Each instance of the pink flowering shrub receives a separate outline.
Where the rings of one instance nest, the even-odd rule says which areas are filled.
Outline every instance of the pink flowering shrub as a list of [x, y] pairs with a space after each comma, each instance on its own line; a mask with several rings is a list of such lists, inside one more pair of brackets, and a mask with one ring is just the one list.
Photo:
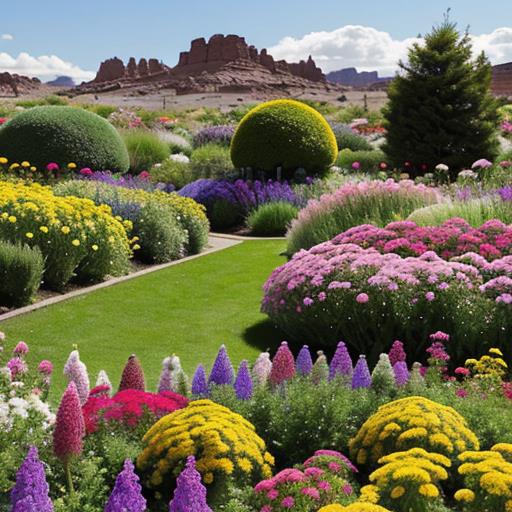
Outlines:
[[439, 330], [451, 333], [450, 355], [456, 360], [486, 351], [490, 342], [510, 354], [509, 341], [512, 330], [512, 255], [489, 262], [480, 255], [469, 253], [454, 259], [460, 261], [446, 261], [430, 250], [416, 257], [403, 257], [394, 253], [381, 254], [376, 248], [363, 248], [354, 244], [342, 244], [339, 237], [333, 240], [299, 252], [287, 263], [277, 268], [265, 283], [262, 310], [293, 339], [334, 345], [342, 338], [355, 352], [365, 354], [371, 364], [375, 363], [380, 353], [389, 351], [389, 340], [398, 338], [402, 340], [411, 359], [423, 358], [429, 333]]
[[368, 222], [378, 225], [383, 226], [396, 219], [405, 218], [418, 208], [438, 202], [442, 196], [436, 189], [422, 185], [416, 185], [412, 180], [402, 180], [398, 182], [390, 179], [384, 181], [373, 180], [356, 183], [347, 183], [334, 192], [309, 201], [307, 205], [293, 222], [287, 236], [288, 240], [288, 253], [292, 254], [301, 249], [307, 249], [319, 243], [329, 240], [340, 233], [352, 227]]
[[505, 224], [498, 220], [490, 220], [477, 229], [472, 227], [463, 219], [453, 218], [448, 220], [439, 226], [422, 227], [411, 221], [393, 222], [382, 228], [367, 224], [361, 225], [348, 230], [333, 239], [333, 243], [340, 244], [356, 244], [364, 248], [373, 247], [381, 253], [396, 253], [403, 257], [412, 256], [419, 256], [428, 251], [434, 251], [445, 260], [471, 252], [479, 255], [490, 261], [512, 254], [512, 227]]
[[356, 500], [356, 490], [353, 475], [357, 470], [350, 460], [340, 453], [333, 450], [317, 450], [315, 454], [298, 467], [284, 469], [271, 478], [260, 482], [254, 487], [254, 506], [261, 512], [283, 512], [291, 510], [299, 512], [316, 512], [320, 507], [334, 502], [346, 505]]

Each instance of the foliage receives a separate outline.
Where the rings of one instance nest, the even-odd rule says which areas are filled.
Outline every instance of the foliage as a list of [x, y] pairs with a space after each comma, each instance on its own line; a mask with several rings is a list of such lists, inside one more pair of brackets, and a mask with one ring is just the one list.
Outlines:
[[132, 173], [139, 173], [143, 171], [149, 171], [154, 164], [160, 163], [166, 159], [169, 155], [169, 146], [164, 142], [155, 134], [149, 130], [137, 129], [125, 131], [123, 134], [123, 139], [128, 151], [130, 162], [130, 169]]
[[[386, 404], [380, 407], [375, 414], [369, 417], [359, 430], [357, 434], [350, 442], [350, 451], [351, 457], [357, 464], [372, 467], [384, 456], [399, 451], [414, 448], [422, 448], [428, 451], [441, 454], [453, 461], [461, 453], [469, 449], [479, 449], [479, 442], [476, 436], [467, 426], [465, 419], [451, 407], [447, 407], [422, 397], [410, 396]], [[382, 462], [392, 462], [392, 458]], [[379, 478], [380, 473], [374, 477]]]
[[174, 412], [164, 417], [152, 426], [143, 438], [144, 448], [137, 460], [137, 466], [146, 476], [146, 483], [151, 487], [161, 487], [164, 482], [177, 477], [184, 465], [187, 455], [195, 455], [197, 459], [196, 468], [202, 475], [203, 482], [209, 486], [213, 484], [218, 488], [224, 486], [228, 478], [240, 484], [253, 482], [258, 479], [270, 477], [274, 458], [266, 451], [264, 441], [257, 435], [253, 426], [241, 416], [220, 405], [214, 403], [209, 400], [199, 400], [189, 404], [186, 408]]
[[336, 138], [338, 149], [340, 151], [346, 149], [353, 151], [372, 151], [373, 149], [372, 145], [363, 137], [355, 132], [349, 125], [333, 123], [331, 127]]
[[13, 307], [19, 307], [28, 304], [39, 288], [42, 278], [44, 267], [44, 261], [39, 247], [30, 247], [26, 245], [14, 244], [0, 240], [0, 306]]
[[59, 197], [53, 194], [51, 189], [37, 184], [27, 185], [0, 181], [0, 237], [14, 243], [25, 243], [31, 247], [38, 246], [45, 258], [44, 285], [53, 289], [62, 289], [75, 274], [81, 281], [100, 280], [109, 275], [119, 275], [126, 271], [131, 252], [126, 231], [131, 229], [131, 223], [127, 221], [122, 222], [114, 218], [108, 206], [96, 206], [92, 201], [75, 197]]
[[213, 143], [209, 143], [196, 148], [192, 153], [190, 159], [190, 166], [194, 179], [207, 178], [219, 179], [228, 177], [233, 174], [233, 168], [229, 154], [229, 150], [225, 147]]
[[441, 162], [448, 165], [453, 175], [479, 158], [485, 157], [491, 160], [497, 151], [496, 127], [497, 121], [497, 105], [490, 93], [492, 70], [490, 63], [483, 53], [473, 59], [471, 41], [468, 32], [461, 36], [452, 22], [446, 17], [444, 22], [425, 36], [425, 45], [416, 43], [409, 50], [407, 63], [400, 62], [401, 73], [393, 80], [388, 90], [389, 101], [384, 110], [387, 130], [387, 139], [384, 150], [394, 165], [401, 166], [408, 160], [417, 170], [423, 166], [430, 170]]
[[26, 160], [39, 169], [53, 162], [62, 167], [72, 162], [79, 168], [88, 167], [95, 170], [127, 171], [129, 163], [127, 150], [120, 136], [113, 126], [104, 119], [90, 112], [80, 109], [64, 106], [50, 106], [46, 107], [36, 107], [20, 113], [3, 125], [0, 131], [0, 154], [13, 162], [19, 162]]
[[336, 163], [337, 166], [349, 170], [375, 174], [380, 170], [380, 166], [383, 164], [387, 166], [388, 159], [385, 153], [379, 150], [360, 150], [342, 149], [339, 154]]
[[293, 219], [297, 216], [299, 209], [295, 206], [287, 202], [279, 201], [262, 204], [250, 213], [247, 219], [247, 225], [253, 234], [260, 236], [283, 236], [286, 232], [289, 225]]
[[234, 125], [215, 125], [213, 126], [206, 126], [200, 129], [194, 136], [194, 146], [199, 147], [211, 143], [223, 146], [229, 147], [235, 130]]
[[382, 181], [365, 181], [358, 183], [347, 183], [332, 193], [323, 195], [317, 200], [311, 200], [305, 208], [299, 212], [297, 219], [293, 221], [287, 236], [288, 242], [287, 252], [290, 256], [301, 249], [308, 249], [313, 246], [330, 239], [345, 230], [363, 223], [371, 223], [382, 226], [392, 221], [402, 219], [419, 207], [437, 202], [441, 196], [436, 190], [422, 185], [415, 185], [412, 181], [404, 180], [397, 183], [392, 180]]
[[234, 166], [238, 168], [250, 167], [255, 169], [273, 173], [279, 166], [286, 172], [292, 172], [301, 167], [311, 174], [322, 173], [333, 164], [337, 154], [337, 146], [335, 137], [330, 127], [321, 114], [303, 103], [292, 100], [274, 100], [259, 105], [250, 111], [238, 125], [231, 143], [231, 156]]
[[151, 180], [155, 183], [173, 184], [176, 189], [180, 189], [194, 180], [191, 168], [188, 162], [167, 158], [158, 166], [153, 167], [150, 172]]

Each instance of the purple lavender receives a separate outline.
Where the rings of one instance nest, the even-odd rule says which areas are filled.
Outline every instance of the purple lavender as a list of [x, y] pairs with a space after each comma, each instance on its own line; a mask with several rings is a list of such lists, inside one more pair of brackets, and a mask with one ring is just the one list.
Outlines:
[[400, 387], [406, 385], [409, 381], [410, 375], [405, 361], [397, 361], [393, 366], [394, 375], [395, 377], [395, 381], [396, 385]]
[[364, 388], [368, 388], [372, 385], [372, 381], [365, 355], [360, 355], [354, 370], [352, 378], [352, 389]]
[[144, 512], [146, 509], [146, 501], [141, 492], [142, 489], [137, 476], [134, 471], [134, 465], [130, 459], [126, 459], [122, 470], [117, 477], [114, 488], [105, 507], [104, 512]]
[[512, 187], [511, 185], [507, 185], [498, 190], [497, 191], [497, 192], [503, 201], [512, 202]]
[[223, 344], [220, 348], [212, 368], [208, 381], [208, 385], [214, 384], [221, 385], [227, 384], [228, 385], [232, 385], [234, 380], [234, 371], [230, 360], [224, 345]]
[[238, 399], [243, 400], [248, 400], [252, 397], [253, 389], [253, 384], [249, 369], [247, 360], [243, 360], [239, 366], [238, 371], [234, 385], [235, 392]]
[[235, 130], [234, 125], [218, 125], [214, 126], [208, 126], [201, 129], [194, 135], [194, 146], [197, 147], [207, 144], [212, 143], [225, 146], [229, 146]]
[[209, 393], [208, 390], [208, 386], [206, 378], [206, 373], [203, 365], [199, 364], [196, 368], [193, 378], [192, 383], [192, 387], [191, 389], [192, 395], [199, 397], [207, 397]]
[[206, 498], [206, 489], [201, 481], [201, 476], [195, 467], [195, 460], [194, 456], [189, 456], [184, 469], [178, 477], [175, 491], [172, 500], [169, 505], [169, 512], [212, 512], [211, 508], [207, 505]]
[[329, 372], [329, 380], [332, 380], [337, 377], [341, 377], [350, 381], [352, 379], [353, 369], [353, 364], [350, 355], [346, 346], [344, 342], [340, 341], [337, 346], [336, 350], [330, 365]]
[[391, 365], [393, 365], [399, 361], [406, 361], [406, 355], [403, 343], [396, 339], [393, 343], [388, 355]]
[[297, 357], [296, 364], [296, 369], [298, 374], [302, 376], [306, 376], [310, 374], [313, 367], [313, 363], [310, 351], [308, 346], [304, 345], [301, 349]]
[[49, 487], [46, 481], [44, 466], [39, 459], [38, 455], [38, 451], [35, 446], [31, 446], [25, 459], [18, 471], [16, 477], [16, 482], [11, 492], [11, 501], [12, 511], [21, 512], [32, 512], [36, 510], [39, 512], [53, 512], [53, 505], [48, 495], [49, 491]]
[[114, 186], [132, 189], [142, 189], [148, 191], [153, 191], [157, 188], [155, 184], [153, 184], [149, 177], [145, 175], [137, 175], [137, 176], [129, 174], [118, 176], [113, 174], [109, 171], [98, 171], [91, 174], [81, 174], [81, 179], [103, 183]]

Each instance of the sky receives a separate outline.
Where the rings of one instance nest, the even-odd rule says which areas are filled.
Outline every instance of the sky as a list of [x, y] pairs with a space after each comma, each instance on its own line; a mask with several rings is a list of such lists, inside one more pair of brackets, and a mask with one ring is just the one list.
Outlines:
[[421, 34], [427, 33], [434, 24], [440, 23], [447, 8], [451, 8], [451, 17], [462, 31], [468, 26], [476, 49], [486, 51], [493, 64], [512, 61], [512, 0], [367, 0], [363, 2], [339, 0], [103, 0], [0, 0], [0, 70], [35, 76], [47, 81], [58, 75], [69, 75], [79, 82], [92, 79], [101, 61], [114, 56], [127, 60], [130, 56], [156, 58], [171, 66], [176, 65], [180, 51], [188, 50], [191, 40], [198, 37], [207, 38], [216, 33], [234, 33], [245, 37], [247, 42], [259, 48], [268, 48], [272, 55], [292, 62], [312, 56], [325, 72], [353, 66], [360, 70], [377, 70], [382, 77], [394, 74], [398, 59], [406, 57], [408, 47]]

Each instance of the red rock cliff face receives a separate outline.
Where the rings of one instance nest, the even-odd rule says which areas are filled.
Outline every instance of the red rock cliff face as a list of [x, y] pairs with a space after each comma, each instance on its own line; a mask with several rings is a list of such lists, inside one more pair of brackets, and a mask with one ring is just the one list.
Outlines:
[[262, 49], [260, 54], [254, 46], [250, 46], [246, 43], [245, 38], [235, 35], [229, 35], [215, 34], [207, 42], [203, 37], [193, 40], [189, 51], [180, 53], [179, 61], [174, 70], [180, 72], [200, 73], [204, 71], [208, 71], [237, 60], [251, 61], [263, 66], [272, 72], [287, 72], [293, 75], [317, 82], [325, 81], [325, 77], [320, 69], [316, 65], [311, 56], [307, 60], [289, 64], [285, 61], [279, 61], [275, 62], [273, 57], [269, 55], [266, 49]]
[[31, 78], [16, 74], [11, 74], [8, 72], [0, 72], [0, 94], [4, 94], [18, 96], [22, 94], [27, 93], [35, 89], [38, 89], [41, 85], [39, 78]]
[[512, 96], [512, 62], [504, 64], [493, 66], [493, 77], [491, 87], [493, 93], [498, 96]]
[[124, 79], [135, 79], [157, 74], [165, 71], [166, 67], [156, 59], [152, 58], [148, 60], [141, 58], [137, 63], [134, 57], [130, 58], [126, 67], [121, 59], [114, 57], [101, 63], [100, 67], [93, 82], [96, 83], [111, 82]]

